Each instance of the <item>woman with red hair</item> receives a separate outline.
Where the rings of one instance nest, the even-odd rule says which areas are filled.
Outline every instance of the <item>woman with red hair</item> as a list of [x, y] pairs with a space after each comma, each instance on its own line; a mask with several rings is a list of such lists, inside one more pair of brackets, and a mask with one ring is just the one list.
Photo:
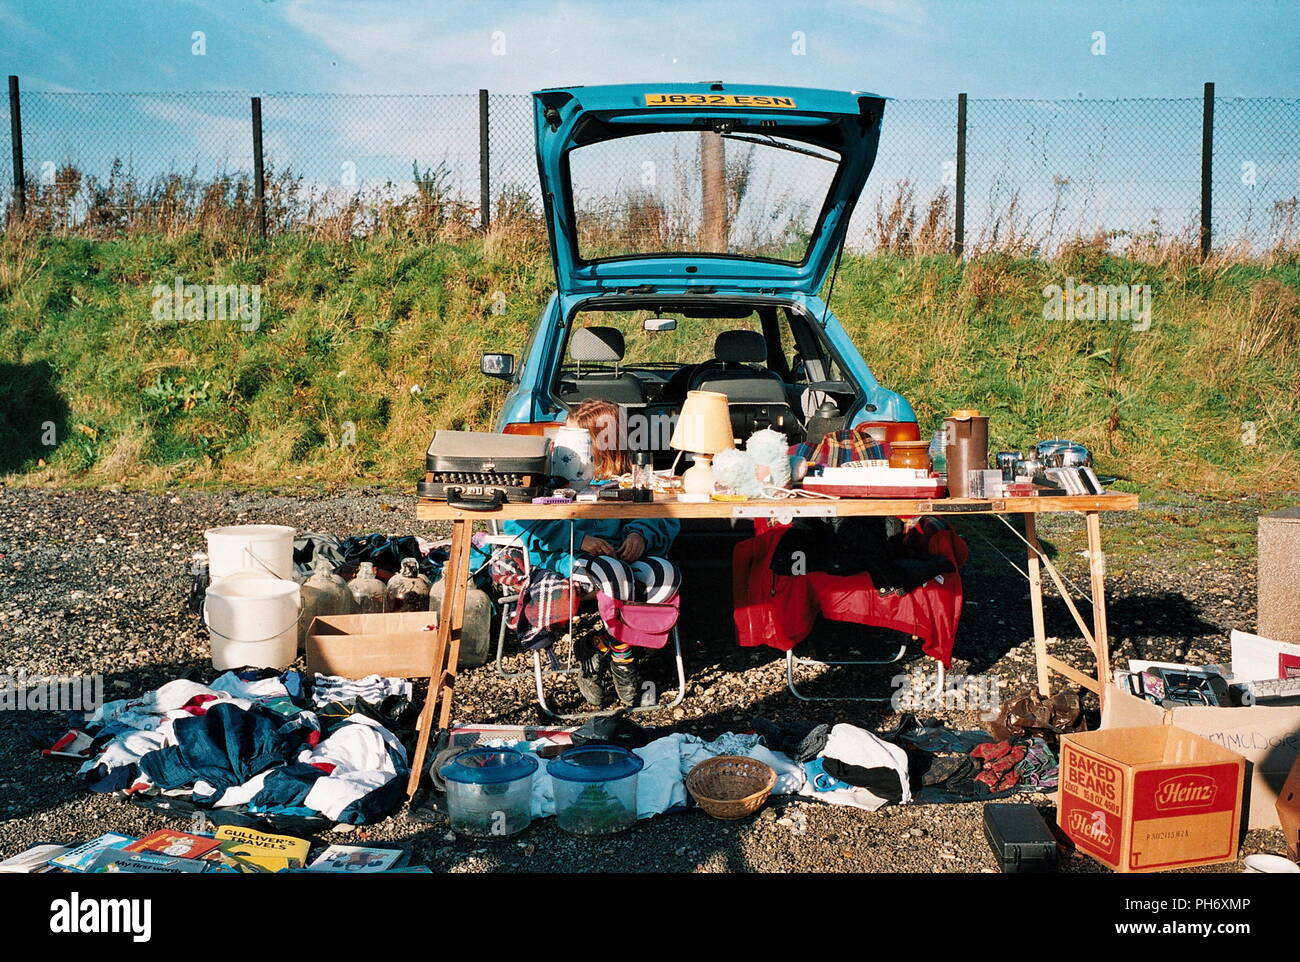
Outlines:
[[[533, 650], [550, 649], [559, 626], [568, 624], [577, 604], [599, 591], [621, 601], [663, 604], [680, 590], [681, 571], [665, 557], [681, 527], [677, 520], [665, 518], [584, 518], [571, 521], [553, 520], [511, 521], [502, 525], [505, 533], [519, 537], [529, 557], [531, 575], [515, 614], [514, 627], [524, 647]], [[580, 665], [579, 688], [585, 700], [598, 707], [604, 704], [604, 676], [608, 670], [619, 702], [635, 708], [645, 702], [635, 648], [601, 632], [575, 639], [575, 651]], [[621, 477], [630, 470], [620, 407], [602, 399], [587, 399], [569, 414], [568, 425], [588, 429], [592, 438], [592, 478], [597, 480]], [[494, 581], [519, 589], [518, 568], [507, 555], [493, 566]]]

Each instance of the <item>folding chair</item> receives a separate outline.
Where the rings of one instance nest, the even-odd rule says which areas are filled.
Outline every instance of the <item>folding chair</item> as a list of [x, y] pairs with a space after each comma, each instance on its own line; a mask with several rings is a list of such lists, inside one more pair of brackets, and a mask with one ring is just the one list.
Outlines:
[[[820, 660], [795, 655], [794, 648], [786, 651], [786, 663], [787, 687], [791, 694], [802, 701], [863, 701], [876, 703], [892, 701], [893, 693], [885, 696], [820, 696], [806, 695], [798, 690], [795, 678], [795, 665], [839, 666], [883, 665], [897, 663], [905, 656], [907, 643], [901, 641], [893, 657], [884, 659]], [[943, 687], [944, 675], [944, 667], [942, 662], [937, 662], [937, 683], [940, 691]]]
[[[509, 679], [523, 677], [532, 673], [528, 670], [516, 671], [507, 671], [503, 663], [506, 637], [511, 610], [521, 601], [521, 594], [517, 591], [512, 592], [507, 590], [497, 599], [500, 609], [495, 660], [495, 667], [501, 677]], [[523, 572], [526, 584], [530, 569], [528, 555], [521, 540], [516, 536], [494, 533], [485, 536], [482, 542], [493, 546], [487, 563], [479, 568], [474, 574], [489, 566], [500, 551], [509, 548], [520, 548], [523, 559]], [[568, 674], [577, 671], [577, 666], [572, 664], [567, 667], [554, 668], [547, 665], [546, 671], [562, 674]]]
[[543, 713], [552, 718], [562, 720], [576, 720], [605, 715], [611, 715], [623, 711], [637, 712], [673, 708], [681, 704], [684, 699], [686, 688], [686, 679], [678, 629], [675, 624], [670, 633], [672, 643], [677, 680], [677, 690], [676, 697], [668, 703], [663, 703], [657, 697], [654, 704], [626, 708], [622, 706], [575, 713], [560, 713], [551, 708], [547, 700], [544, 684], [540, 652], [533, 651], [534, 671], [538, 704]]
[[[893, 693], [883, 696], [864, 695], [856, 696], [817, 696], [805, 694], [799, 690], [796, 681], [796, 665], [825, 666], [858, 666], [895, 664], [902, 660], [907, 651], [907, 642], [899, 642], [897, 651], [890, 657], [877, 659], [872, 658], [833, 660], [822, 660], [796, 655], [794, 648], [786, 649], [786, 668], [787, 688], [793, 696], [803, 701], [862, 701], [876, 703], [892, 701]], [[768, 527], [768, 522], [762, 518], [754, 521], [756, 535], [764, 533]], [[942, 662], [937, 662], [938, 669], [937, 680], [940, 689], [943, 689], [944, 669]], [[918, 640], [916, 635], [912, 635], [912, 640]]]

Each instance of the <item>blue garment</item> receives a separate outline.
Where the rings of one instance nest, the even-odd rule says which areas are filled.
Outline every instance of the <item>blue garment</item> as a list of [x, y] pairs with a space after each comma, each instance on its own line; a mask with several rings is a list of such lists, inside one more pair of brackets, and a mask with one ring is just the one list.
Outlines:
[[520, 538], [528, 549], [530, 566], [552, 570], [567, 578], [571, 575], [570, 530], [571, 526], [573, 554], [582, 558], [581, 543], [588, 536], [604, 539], [617, 549], [628, 533], [634, 531], [640, 534], [645, 542], [645, 555], [665, 556], [680, 530], [680, 521], [670, 518], [648, 518], [630, 519], [608, 518], [584, 518], [572, 521], [554, 520], [508, 521], [503, 524], [503, 533]]
[[362, 825], [380, 822], [395, 810], [400, 807], [405, 796], [409, 768], [403, 764], [398, 766], [399, 774], [386, 783], [347, 805], [337, 816], [337, 822], [347, 824]]
[[183, 788], [201, 780], [213, 786], [215, 793], [195, 801], [214, 800], [230, 787], [241, 785], [270, 766], [293, 757], [311, 728], [284, 724], [283, 718], [257, 708], [246, 711], [230, 703], [220, 703], [202, 715], [178, 719], [172, 728], [178, 744], [145, 754], [140, 760], [140, 769], [160, 789]]
[[263, 812], [273, 810], [281, 810], [301, 806], [316, 780], [327, 775], [322, 769], [303, 763], [291, 763], [271, 771], [263, 781], [261, 790], [249, 802], [250, 811]]
[[809, 785], [817, 792], [826, 792], [848, 790], [855, 788], [852, 784], [837, 778], [824, 770], [824, 764], [825, 758], [818, 757], [803, 763], [804, 771]]

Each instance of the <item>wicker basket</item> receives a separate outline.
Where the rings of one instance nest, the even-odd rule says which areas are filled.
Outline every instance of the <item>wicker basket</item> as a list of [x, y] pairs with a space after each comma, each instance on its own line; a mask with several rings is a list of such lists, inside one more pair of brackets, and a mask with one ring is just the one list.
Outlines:
[[740, 819], [752, 814], [760, 809], [770, 794], [777, 780], [776, 772], [765, 763], [743, 756], [718, 756], [701, 762], [694, 766], [687, 776], [686, 785], [692, 796], [707, 813], [718, 819]]

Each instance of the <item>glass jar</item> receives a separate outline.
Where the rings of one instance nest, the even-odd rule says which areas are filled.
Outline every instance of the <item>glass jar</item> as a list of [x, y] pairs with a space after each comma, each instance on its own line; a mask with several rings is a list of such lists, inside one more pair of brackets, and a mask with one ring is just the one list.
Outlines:
[[357, 573], [348, 586], [360, 614], [382, 613], [384, 611], [386, 590], [384, 583], [375, 576], [373, 562], [363, 562], [359, 564]]
[[929, 448], [929, 453], [931, 461], [931, 468], [934, 473], [941, 475], [947, 475], [947, 463], [945, 447], [946, 441], [946, 431], [942, 428], [933, 432]]
[[413, 558], [405, 558], [401, 560], [400, 571], [389, 580], [385, 600], [385, 610], [389, 612], [414, 611], [427, 611], [429, 607], [430, 580], [419, 572], [418, 561]]

